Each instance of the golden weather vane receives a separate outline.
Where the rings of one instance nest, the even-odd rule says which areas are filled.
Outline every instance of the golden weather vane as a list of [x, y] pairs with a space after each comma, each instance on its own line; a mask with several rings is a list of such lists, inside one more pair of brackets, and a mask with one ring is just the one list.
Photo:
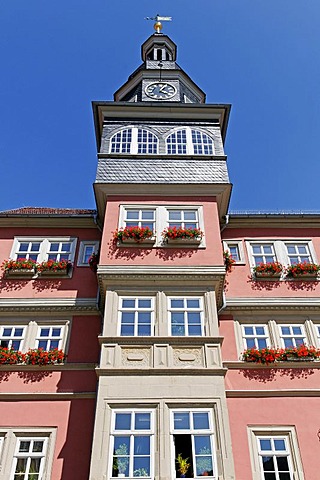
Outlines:
[[147, 17], [144, 19], [149, 20], [155, 20], [154, 28], [157, 33], [161, 33], [162, 27], [162, 21], [172, 21], [172, 17], [169, 17], [161, 16], [158, 14], [154, 17]]

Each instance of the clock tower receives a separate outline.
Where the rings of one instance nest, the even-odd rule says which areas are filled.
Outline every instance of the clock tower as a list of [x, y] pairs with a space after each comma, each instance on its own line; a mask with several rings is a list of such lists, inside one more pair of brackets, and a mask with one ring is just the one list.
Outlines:
[[177, 47], [169, 37], [161, 33], [157, 22], [157, 31], [141, 45], [142, 63], [115, 93], [113, 102], [93, 102], [93, 106], [98, 152], [98, 168], [94, 185], [99, 223], [103, 231], [98, 272], [101, 307], [103, 311], [100, 364], [97, 368], [98, 392], [90, 480], [111, 479], [119, 477], [165, 480], [178, 478], [182, 473], [177, 459], [187, 459], [187, 478], [206, 476], [216, 479], [234, 480], [234, 474], [221, 352], [222, 338], [219, 333], [218, 310], [222, 307], [225, 270], [220, 230], [225, 221], [231, 191], [224, 150], [224, 142], [231, 105], [206, 104], [204, 93], [176, 63]]

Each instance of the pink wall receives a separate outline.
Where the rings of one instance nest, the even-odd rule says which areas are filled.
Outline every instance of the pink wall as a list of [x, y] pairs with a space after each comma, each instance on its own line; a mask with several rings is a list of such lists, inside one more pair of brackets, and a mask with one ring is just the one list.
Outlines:
[[62, 298], [67, 297], [71, 298], [82, 297], [89, 298], [96, 297], [97, 293], [97, 281], [95, 273], [91, 271], [88, 267], [77, 267], [77, 262], [80, 244], [80, 240], [99, 240], [100, 235], [97, 229], [49, 228], [27, 228], [18, 227], [14, 228], [5, 228], [1, 229], [0, 254], [0, 264], [9, 258], [15, 236], [37, 236], [46, 238], [55, 236], [59, 237], [68, 236], [77, 238], [77, 244], [72, 278], [42, 279], [13, 280], [4, 278], [0, 270], [0, 296], [8, 298], [38, 298], [51, 296]]
[[[106, 210], [104, 230], [102, 240], [100, 263], [106, 265], [121, 265], [134, 263], [138, 265], [162, 265], [167, 262], [177, 265], [222, 265], [223, 263], [218, 214], [216, 200], [212, 197], [167, 197], [164, 201], [163, 197], [154, 197], [150, 198], [142, 197], [122, 197], [115, 196], [109, 197]], [[147, 248], [117, 247], [113, 240], [113, 232], [118, 228], [120, 204], [159, 205], [175, 205], [179, 204], [190, 205], [203, 205], [204, 217], [204, 229], [206, 245], [206, 249], [188, 248]]]
[[299, 281], [252, 281], [249, 261], [245, 244], [244, 239], [252, 239], [256, 240], [261, 239], [265, 240], [270, 239], [299, 239], [311, 239], [316, 253], [316, 261], [320, 262], [320, 242], [319, 229], [285, 229], [277, 228], [269, 229], [255, 228], [231, 229], [228, 228], [223, 231], [223, 240], [231, 239], [233, 240], [242, 239], [245, 256], [246, 265], [234, 265], [232, 272], [227, 275], [227, 280], [226, 293], [228, 297], [294, 297], [318, 297], [320, 294], [320, 282], [312, 282], [303, 280]]
[[315, 412], [318, 412], [320, 408], [320, 398], [283, 397], [279, 398], [228, 398], [227, 401], [231, 430], [232, 444], [236, 474], [236, 478], [240, 480], [248, 480], [252, 478], [252, 474], [248, 442], [248, 426], [291, 426], [295, 425], [304, 472], [305, 480], [315, 480], [319, 478], [319, 441], [317, 436], [317, 432], [320, 426], [315, 420]]
[[31, 402], [21, 401], [15, 401], [0, 402], [0, 407], [1, 427], [55, 427], [57, 430], [57, 436], [55, 445], [53, 467], [51, 480], [68, 480], [72, 479], [83, 480], [88, 480], [94, 419], [95, 399], [79, 399], [70, 401], [35, 401]]

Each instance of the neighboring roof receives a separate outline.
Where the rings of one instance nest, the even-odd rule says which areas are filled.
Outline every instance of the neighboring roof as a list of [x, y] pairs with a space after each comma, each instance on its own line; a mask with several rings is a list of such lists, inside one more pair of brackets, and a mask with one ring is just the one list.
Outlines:
[[8, 216], [15, 215], [19, 216], [26, 215], [42, 215], [67, 216], [89, 215], [91, 216], [96, 214], [96, 210], [88, 209], [61, 208], [37, 207], [23, 207], [19, 208], [10, 210], [0, 211], [0, 216]]

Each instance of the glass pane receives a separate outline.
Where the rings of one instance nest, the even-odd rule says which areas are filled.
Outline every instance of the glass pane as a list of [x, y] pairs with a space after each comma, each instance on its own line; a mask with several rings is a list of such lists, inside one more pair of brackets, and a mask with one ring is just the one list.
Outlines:
[[21, 243], [19, 249], [20, 252], [24, 252], [28, 251], [29, 243]]
[[296, 254], [295, 246], [289, 245], [287, 245], [287, 248], [288, 254]]
[[3, 332], [3, 336], [11, 336], [12, 330], [14, 329], [10, 328], [4, 328]]
[[285, 440], [283, 439], [275, 439], [274, 442], [275, 450], [278, 451], [286, 451]]
[[256, 331], [257, 335], [264, 335], [265, 331], [264, 333], [264, 327], [256, 327]]
[[187, 299], [187, 308], [200, 308], [200, 303], [199, 299]]
[[122, 325], [121, 328], [120, 335], [123, 336], [134, 336], [134, 325]]
[[41, 328], [40, 331], [40, 337], [48, 337], [50, 332], [50, 329], [48, 328]]
[[208, 413], [206, 412], [201, 412], [197, 413], [193, 413], [193, 417], [194, 429], [198, 430], [201, 429], [209, 429], [209, 420]]
[[135, 429], [138, 430], [150, 430], [150, 413], [136, 413], [135, 418]]
[[123, 299], [122, 302], [122, 307], [125, 308], [135, 308], [135, 300], [133, 299]]
[[246, 335], [252, 335], [254, 334], [253, 327], [244, 327], [245, 336]]
[[142, 220], [153, 220], [154, 218], [154, 211], [142, 211]]
[[201, 317], [200, 312], [189, 312], [187, 315], [188, 322], [189, 326], [191, 324], [200, 325], [201, 323]]
[[17, 463], [15, 473], [25, 473], [26, 471], [27, 458], [19, 458], [17, 461]]
[[186, 229], [193, 229], [197, 228], [197, 224], [195, 223], [185, 222], [185, 224], [184, 224]]
[[151, 325], [138, 325], [138, 336], [151, 336]]
[[190, 429], [190, 425], [189, 414], [188, 412], [175, 412], [174, 415], [174, 429]]
[[29, 452], [30, 447], [30, 443], [32, 442], [28, 441], [20, 441], [19, 450], [19, 452]]
[[306, 246], [302, 245], [298, 245], [297, 248], [299, 254], [308, 254], [308, 252]]
[[34, 473], [39, 473], [40, 469], [41, 458], [31, 458], [29, 473], [29, 474]]
[[177, 221], [181, 220], [181, 213], [183, 212], [179, 211], [169, 211], [169, 220], [179, 220]]
[[281, 331], [283, 335], [290, 335], [291, 331], [290, 333], [290, 327], [281, 327]]
[[47, 349], [47, 341], [38, 341], [38, 348], [41, 348], [45, 350]]
[[270, 246], [264, 246], [264, 253], [267, 254], [272, 254], [272, 247]]
[[270, 451], [271, 449], [271, 443], [270, 439], [260, 439], [260, 449], [263, 451]]
[[59, 249], [59, 245], [61, 244], [57, 243], [51, 243], [50, 247], [50, 251], [53, 252], [57, 252]]
[[139, 218], [139, 212], [137, 209], [136, 211], [132, 210], [128, 210], [127, 213], [127, 219], [132, 220], [130, 219], [134, 219], [138, 220]]
[[207, 476], [209, 473], [211, 476], [213, 469], [212, 456], [196, 456], [196, 472], [197, 476]]
[[201, 325], [189, 325], [188, 328], [188, 332], [189, 336], [202, 336]]
[[261, 253], [261, 246], [257, 245], [253, 245], [252, 248], [254, 254], [258, 254]]
[[196, 212], [194, 211], [184, 211], [184, 218], [186, 221], [189, 220], [196, 220]]
[[133, 466], [134, 469], [133, 474], [134, 477], [145, 477], [150, 476], [150, 457], [134, 457], [134, 461]]
[[183, 299], [171, 299], [171, 308], [182, 308], [184, 307], [184, 303]]
[[184, 325], [184, 313], [182, 312], [172, 312], [171, 315], [171, 323], [175, 325], [177, 324]]
[[291, 477], [290, 473], [279, 473], [279, 480], [291, 480], [292, 477]]
[[276, 480], [276, 476], [275, 473], [265, 473], [264, 476], [264, 480]]
[[150, 324], [151, 322], [151, 312], [139, 312], [138, 315], [138, 323], [140, 324], [145, 323]]
[[302, 334], [301, 327], [293, 327], [292, 330], [294, 335], [300, 335]]
[[148, 436], [135, 436], [134, 439], [134, 455], [149, 455], [150, 453], [150, 437]]
[[52, 331], [52, 335], [53, 337], [58, 336], [60, 336], [61, 332], [61, 328], [53, 328]]
[[44, 442], [42, 441], [34, 441], [33, 447], [32, 451], [35, 452], [42, 452], [43, 448], [43, 446]]
[[263, 466], [263, 471], [273, 471], [275, 470], [273, 461], [273, 457], [262, 456]]
[[[14, 350], [18, 350], [20, 349], [20, 345], [21, 341], [15, 340], [17, 341], [12, 341], [12, 345], [11, 345]], [[4, 346], [6, 345], [2, 345], [2, 342], [1, 341], [1, 345]], [[9, 341], [8, 343], [7, 341], [7, 347], [8, 345]]]
[[198, 435], [194, 437], [195, 447], [195, 454], [198, 455], [206, 455], [211, 454], [211, 450], [210, 435]]
[[50, 350], [54, 349], [58, 349], [59, 347], [59, 340], [52, 340], [51, 339], [49, 348]]
[[151, 299], [139, 299], [138, 302], [138, 307], [141, 308], [151, 308]]
[[171, 330], [171, 335], [174, 336], [185, 336], [185, 329], [184, 325], [172, 325]]
[[134, 320], [135, 316], [134, 312], [122, 312], [122, 323], [125, 324], [134, 324]]
[[63, 243], [62, 246], [62, 251], [66, 252], [70, 252], [71, 248], [71, 243]]
[[30, 250], [34, 252], [36, 252], [34, 251], [38, 252], [40, 248], [40, 243], [33, 243], [31, 244], [31, 248]]
[[292, 340], [292, 339], [285, 338], [284, 341], [285, 348], [290, 348], [295, 346]]
[[16, 328], [14, 336], [17, 337], [21, 337], [23, 333], [23, 329], [21, 328]]
[[285, 471], [283, 472], [289, 471], [289, 468], [288, 461], [287, 457], [277, 457], [276, 460], [277, 460], [278, 470], [281, 471]]
[[[115, 430], [130, 430], [131, 428], [131, 413], [118, 413], [116, 414], [115, 425]], [[127, 438], [125, 437], [116, 437], [119, 438]]]
[[[257, 341], [258, 345], [259, 350], [260, 349], [267, 348], [267, 344], [266, 339], [258, 339]], [[251, 348], [253, 347], [249, 347], [247, 348]]]
[[255, 340], [253, 339], [249, 339], [251, 338], [247, 339], [246, 340], [247, 348], [256, 348]]

